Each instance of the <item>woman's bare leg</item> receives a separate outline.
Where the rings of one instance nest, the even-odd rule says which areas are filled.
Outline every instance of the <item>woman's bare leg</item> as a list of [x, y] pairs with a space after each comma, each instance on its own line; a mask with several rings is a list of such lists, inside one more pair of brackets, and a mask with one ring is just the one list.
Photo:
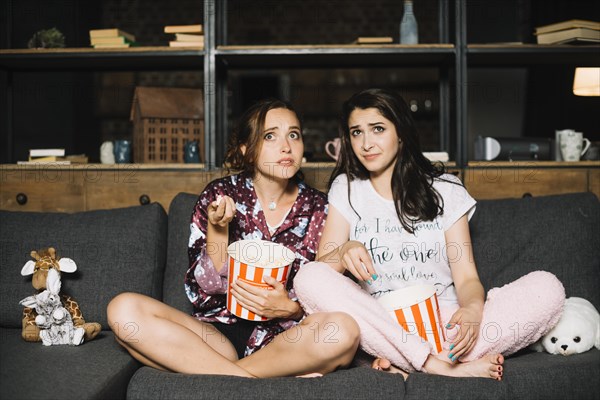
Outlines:
[[107, 312], [109, 323], [119, 341], [126, 344], [126, 348], [134, 358], [147, 365], [171, 371], [194, 374], [207, 374], [230, 375], [252, 377], [250, 373], [236, 364], [237, 354], [232, 344], [212, 325], [201, 322], [189, 315], [152, 298], [134, 293], [124, 293], [117, 296], [109, 303]]
[[269, 344], [253, 354], [238, 361], [237, 365], [257, 377], [294, 376], [316, 373], [325, 374], [350, 364], [358, 348], [360, 331], [356, 322], [347, 314], [339, 312], [331, 313], [316, 313], [306, 317], [300, 324], [280, 334]]
[[132, 348], [126, 343], [124, 342], [115, 335], [115, 340], [130, 353], [130, 355], [143, 364], [151, 367], [157, 369], [169, 372], [172, 372], [160, 365], [147, 358]]

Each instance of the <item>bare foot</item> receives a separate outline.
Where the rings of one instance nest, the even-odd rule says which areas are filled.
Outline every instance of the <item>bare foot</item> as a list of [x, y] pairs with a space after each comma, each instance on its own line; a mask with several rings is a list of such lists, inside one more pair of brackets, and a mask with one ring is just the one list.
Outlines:
[[397, 374], [401, 374], [405, 381], [408, 377], [408, 373], [392, 365], [390, 361], [386, 359], [382, 358], [376, 358], [372, 364], [372, 368], [381, 371]]
[[458, 377], [479, 377], [495, 379], [500, 381], [502, 378], [504, 357], [500, 354], [491, 354], [470, 362], [451, 364], [434, 356], [429, 356], [424, 366], [424, 370], [428, 373], [435, 374]]

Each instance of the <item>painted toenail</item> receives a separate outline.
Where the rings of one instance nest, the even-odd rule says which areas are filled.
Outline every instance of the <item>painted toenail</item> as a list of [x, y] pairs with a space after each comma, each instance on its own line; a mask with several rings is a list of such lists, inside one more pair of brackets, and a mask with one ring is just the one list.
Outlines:
[[453, 362], [457, 360], [458, 356], [457, 358], [456, 356], [452, 358], [452, 360]]
[[453, 353], [450, 353], [448, 356], [449, 359], [452, 359], [453, 357]]
[[453, 350], [453, 349], [455, 346], [455, 344], [451, 344], [449, 348], [449, 350]]
[[373, 281], [377, 280], [378, 276], [377, 274], [373, 274], [371, 275], [373, 279]]
[[448, 327], [448, 330], [451, 326], [451, 325], [449, 322], [446, 326], [447, 329]]

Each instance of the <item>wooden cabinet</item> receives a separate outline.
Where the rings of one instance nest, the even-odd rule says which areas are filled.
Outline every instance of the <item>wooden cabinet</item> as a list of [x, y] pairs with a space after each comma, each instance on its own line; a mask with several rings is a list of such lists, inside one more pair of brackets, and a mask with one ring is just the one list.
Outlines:
[[12, 165], [3, 165], [0, 170], [0, 208], [4, 210], [23, 211], [43, 211], [74, 212], [86, 210], [85, 198], [84, 176], [80, 171], [76, 171], [65, 166], [61, 168], [51, 168], [40, 166], [33, 166], [26, 168]]
[[597, 178], [599, 162], [564, 163], [548, 162], [526, 163], [495, 163], [491, 162], [487, 163], [473, 162], [464, 170], [463, 182], [471, 195], [477, 199], [516, 198], [531, 196], [539, 196], [577, 192], [594, 191], [592, 186], [588, 185], [595, 173]]
[[222, 170], [208, 172], [197, 166], [193, 167], [128, 164], [110, 166], [90, 164], [82, 166], [25, 166], [3, 165], [1, 171], [0, 208], [5, 210], [22, 211], [51, 211], [74, 212], [86, 210], [106, 209], [142, 205], [158, 201], [167, 211], [173, 197], [180, 192], [200, 193], [208, 183], [224, 174]]
[[[89, 164], [77, 166], [38, 166], [0, 165], [0, 209], [16, 211], [73, 212], [88, 210], [118, 208], [158, 202], [167, 210], [173, 198], [180, 192], [199, 194], [210, 181], [227, 175], [224, 169], [206, 171], [201, 166], [175, 164], [165, 165], [128, 164], [110, 165]], [[530, 195], [535, 196], [590, 191], [600, 197], [600, 162], [582, 162], [578, 163], [544, 163], [540, 165], [528, 163], [472, 163], [463, 170], [450, 163], [447, 170], [461, 178], [470, 194], [476, 199], [517, 198]], [[326, 193], [334, 163], [311, 163], [303, 167], [306, 183]]]

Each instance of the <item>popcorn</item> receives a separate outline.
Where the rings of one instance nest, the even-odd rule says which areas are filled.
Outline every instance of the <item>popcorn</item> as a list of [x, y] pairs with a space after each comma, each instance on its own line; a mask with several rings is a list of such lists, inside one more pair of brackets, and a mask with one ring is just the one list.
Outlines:
[[[277, 280], [285, 286], [295, 255], [290, 249], [280, 244], [262, 240], [240, 240], [229, 245], [227, 250], [229, 257], [228, 266], [229, 270], [228, 279], [229, 288], [236, 279], [254, 286], [267, 290], [273, 288], [264, 282], [264, 276], [269, 276]], [[266, 319], [246, 309], [240, 305], [229, 290], [227, 296], [227, 307], [230, 312], [238, 317], [253, 321], [265, 321]]]

